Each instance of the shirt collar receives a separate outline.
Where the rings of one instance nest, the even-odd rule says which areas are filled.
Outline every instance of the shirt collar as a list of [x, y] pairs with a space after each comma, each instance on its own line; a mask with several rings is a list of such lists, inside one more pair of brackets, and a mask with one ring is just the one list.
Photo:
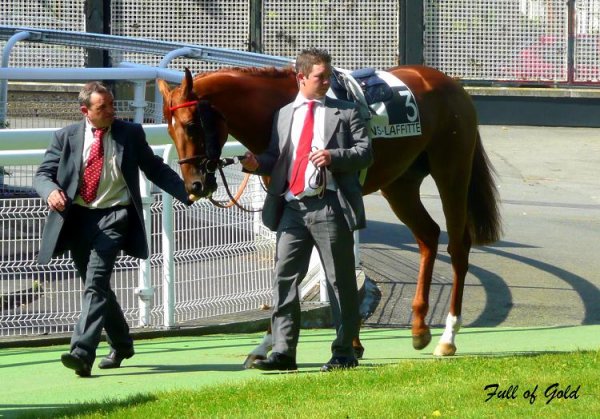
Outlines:
[[320, 99], [316, 99], [310, 100], [306, 98], [300, 93], [299, 92], [293, 103], [293, 108], [296, 109], [311, 101], [317, 102], [316, 103], [316, 105], [321, 106], [325, 105], [324, 104], [325, 98]]
[[[86, 130], [93, 133], [93, 131], [97, 128], [93, 126], [90, 121], [86, 118]], [[105, 132], [105, 134], [111, 131], [111, 126], [108, 127], [103, 129]]]

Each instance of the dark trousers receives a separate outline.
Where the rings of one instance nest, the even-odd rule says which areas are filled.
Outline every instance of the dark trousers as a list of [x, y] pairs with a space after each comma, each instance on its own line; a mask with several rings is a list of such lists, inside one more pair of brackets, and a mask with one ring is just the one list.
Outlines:
[[272, 316], [273, 351], [295, 357], [300, 327], [300, 299], [298, 286], [307, 273], [313, 246], [317, 247], [327, 280], [327, 289], [337, 334], [331, 348], [333, 356], [342, 356], [353, 357], [352, 340], [357, 334], [359, 326], [359, 301], [356, 282], [353, 235], [348, 226], [335, 192], [327, 191], [322, 199], [314, 197], [288, 202], [285, 207], [277, 232], [276, 260], [273, 299], [274, 310]]
[[70, 210], [67, 228], [71, 232], [68, 242], [68, 247], [72, 254], [73, 260], [84, 284], [80, 316], [74, 330], [71, 341], [71, 352], [93, 364], [96, 356], [96, 350], [101, 338], [102, 329], [105, 329], [108, 343], [118, 352], [130, 352], [133, 348], [133, 341], [129, 333], [129, 328], [115, 294], [111, 288], [110, 281], [116, 259], [123, 245], [127, 232], [128, 224], [126, 207], [118, 207], [106, 209], [89, 209], [75, 205]]

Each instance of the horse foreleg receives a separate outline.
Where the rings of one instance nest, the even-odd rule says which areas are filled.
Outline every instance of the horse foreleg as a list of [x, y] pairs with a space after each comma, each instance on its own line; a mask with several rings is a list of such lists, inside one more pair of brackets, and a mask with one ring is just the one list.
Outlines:
[[261, 343], [255, 348], [250, 352], [243, 364], [244, 368], [248, 369], [253, 367], [253, 362], [256, 360], [262, 360], [266, 359], [268, 354], [272, 349], [272, 339], [271, 326], [269, 325], [268, 329]]
[[451, 257], [454, 278], [450, 304], [450, 309], [446, 321], [445, 329], [434, 351], [434, 355], [439, 356], [451, 356], [455, 354], [456, 350], [455, 338], [461, 326], [462, 321], [461, 317], [463, 296], [464, 284], [468, 268], [468, 258], [471, 245], [471, 240], [466, 227], [462, 236], [462, 240], [453, 240], [449, 230], [449, 242], [448, 251]]

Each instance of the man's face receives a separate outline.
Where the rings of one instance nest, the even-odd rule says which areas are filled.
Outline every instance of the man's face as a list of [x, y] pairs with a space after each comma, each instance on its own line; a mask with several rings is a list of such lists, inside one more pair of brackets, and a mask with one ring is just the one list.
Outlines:
[[90, 98], [90, 106], [88, 107], [84, 105], [80, 107], [81, 111], [88, 119], [93, 126], [97, 128], [108, 128], [112, 123], [114, 119], [114, 104], [112, 95], [107, 93], [99, 93], [93, 92]]
[[299, 87], [300, 91], [306, 98], [311, 100], [316, 99], [320, 99], [324, 97], [330, 86], [331, 69], [329, 65], [323, 64], [314, 64], [311, 72], [307, 75], [302, 73], [298, 73]]

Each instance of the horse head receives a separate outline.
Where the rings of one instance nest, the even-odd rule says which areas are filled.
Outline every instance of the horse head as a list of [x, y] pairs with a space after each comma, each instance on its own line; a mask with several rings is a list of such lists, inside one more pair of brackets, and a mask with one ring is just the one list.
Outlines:
[[193, 200], [204, 197], [210, 197], [217, 188], [215, 173], [218, 167], [221, 148], [229, 135], [223, 117], [211, 104], [206, 98], [194, 91], [194, 81], [190, 72], [186, 67], [184, 78], [181, 85], [171, 90], [165, 80], [157, 80], [157, 84], [163, 97], [163, 114], [168, 126], [168, 132], [174, 143], [179, 157], [178, 163], [180, 164], [187, 191]]

